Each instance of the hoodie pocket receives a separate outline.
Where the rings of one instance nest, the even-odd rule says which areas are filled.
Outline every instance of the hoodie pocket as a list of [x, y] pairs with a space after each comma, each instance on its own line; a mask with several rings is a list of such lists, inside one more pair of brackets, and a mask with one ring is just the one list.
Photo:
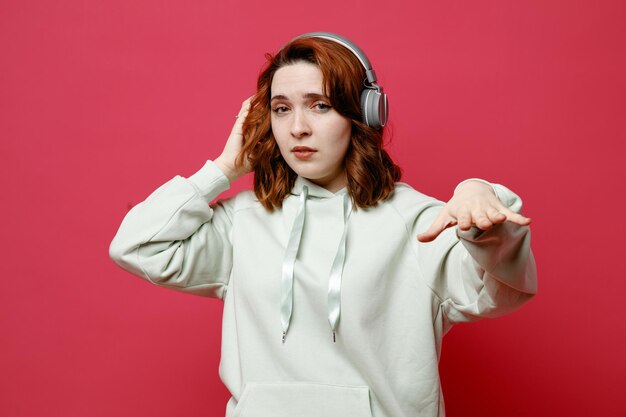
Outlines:
[[372, 417], [369, 395], [369, 388], [365, 386], [349, 386], [294, 382], [296, 383], [261, 383], [253, 382], [246, 384], [239, 402], [234, 411], [233, 417], [366, 417]]

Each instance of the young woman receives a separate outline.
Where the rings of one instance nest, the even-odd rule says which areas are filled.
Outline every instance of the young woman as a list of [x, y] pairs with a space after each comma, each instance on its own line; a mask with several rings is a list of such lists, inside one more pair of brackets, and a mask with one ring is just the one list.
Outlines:
[[[112, 243], [110, 255], [123, 268], [158, 285], [224, 300], [220, 376], [232, 395], [226, 410], [226, 417], [332, 417], [361, 416], [384, 417], [444, 416], [438, 369], [442, 337], [453, 324], [506, 314], [530, 299], [536, 291], [536, 271], [530, 247], [529, 219], [520, 214], [521, 199], [505, 187], [474, 178], [460, 183], [447, 205], [398, 182], [400, 171], [383, 148], [382, 136], [386, 115], [386, 100], [362, 51], [345, 39], [332, 34], [314, 33], [295, 38], [271, 58], [260, 76], [256, 96], [244, 102], [222, 154], [188, 178], [174, 177], [128, 213]], [[210, 204], [240, 176], [254, 171], [254, 190]]]

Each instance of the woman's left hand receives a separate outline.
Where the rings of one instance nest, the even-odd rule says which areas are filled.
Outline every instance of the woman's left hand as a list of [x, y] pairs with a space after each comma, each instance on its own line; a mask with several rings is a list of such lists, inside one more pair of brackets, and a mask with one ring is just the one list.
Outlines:
[[427, 231], [416, 236], [419, 242], [432, 242], [437, 236], [447, 228], [457, 225], [462, 230], [467, 231], [474, 225], [482, 230], [487, 230], [497, 224], [507, 221], [524, 226], [531, 224], [532, 220], [507, 208], [499, 200], [490, 186], [479, 181], [470, 180], [459, 185], [452, 197]]

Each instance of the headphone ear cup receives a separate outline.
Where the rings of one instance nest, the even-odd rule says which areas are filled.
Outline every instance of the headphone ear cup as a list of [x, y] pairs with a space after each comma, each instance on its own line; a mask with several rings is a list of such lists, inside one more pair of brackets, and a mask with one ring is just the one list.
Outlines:
[[363, 116], [363, 122], [369, 126], [375, 128], [384, 127], [387, 121], [388, 111], [388, 103], [386, 94], [378, 90], [366, 88], [361, 92], [361, 108]]

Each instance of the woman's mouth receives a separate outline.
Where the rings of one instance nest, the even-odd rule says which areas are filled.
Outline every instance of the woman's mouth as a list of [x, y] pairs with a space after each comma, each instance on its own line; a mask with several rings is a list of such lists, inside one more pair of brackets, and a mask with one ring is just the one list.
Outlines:
[[311, 157], [317, 150], [312, 148], [301, 146], [297, 146], [291, 149], [292, 153], [299, 159], [307, 159]]

